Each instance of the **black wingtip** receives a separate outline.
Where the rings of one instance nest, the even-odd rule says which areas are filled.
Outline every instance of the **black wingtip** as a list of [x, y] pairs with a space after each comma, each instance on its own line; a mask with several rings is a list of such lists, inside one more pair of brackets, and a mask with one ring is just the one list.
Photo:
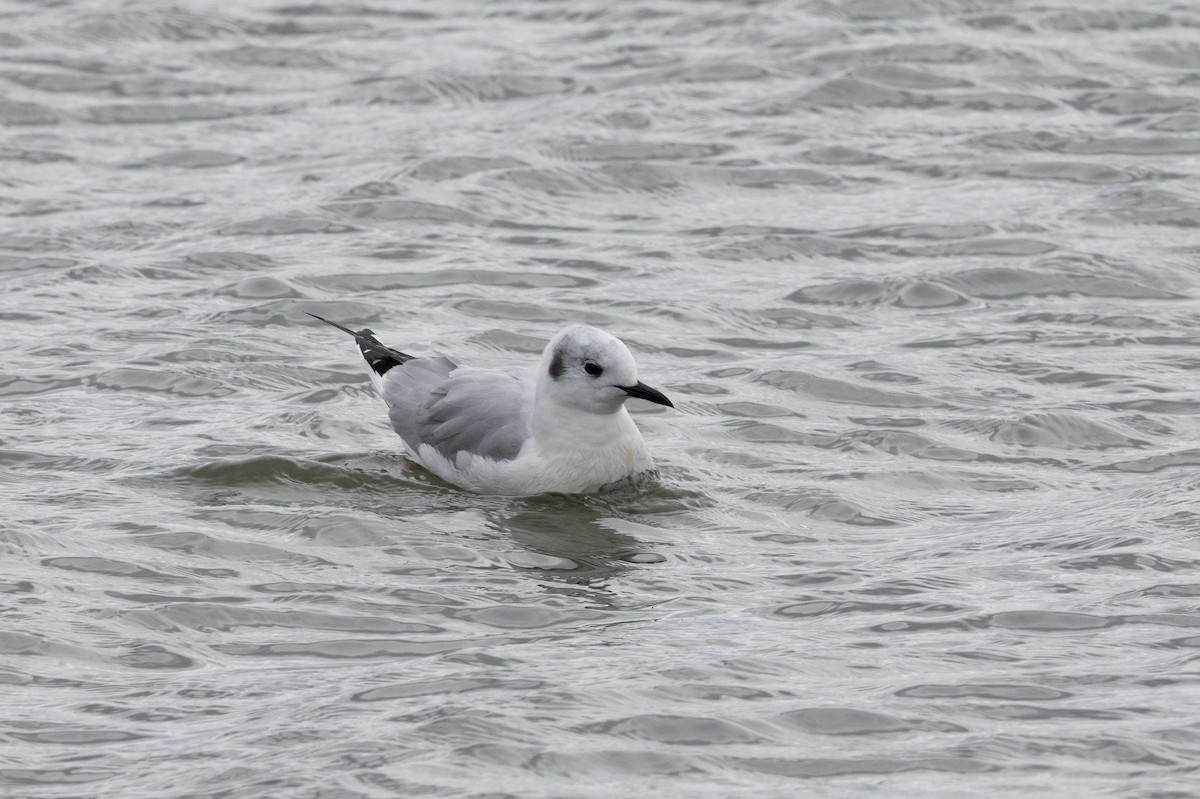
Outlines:
[[306, 314], [316, 319], [343, 331], [357, 338], [358, 338], [360, 334], [338, 323], [332, 321], [313, 313], [305, 311]]
[[364, 358], [375, 373], [381, 376], [386, 374], [391, 368], [403, 364], [414, 357], [388, 347], [379, 342], [372, 331], [366, 328], [356, 331], [313, 313], [305, 311], [305, 313], [354, 337]]

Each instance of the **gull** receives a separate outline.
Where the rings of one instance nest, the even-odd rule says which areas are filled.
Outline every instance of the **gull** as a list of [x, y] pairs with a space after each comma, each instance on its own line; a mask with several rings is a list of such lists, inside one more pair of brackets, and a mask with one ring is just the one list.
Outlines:
[[636, 362], [623, 341], [595, 327], [578, 324], [565, 327], [547, 345], [537, 366], [518, 372], [488, 370], [459, 366], [444, 356], [415, 357], [383, 345], [370, 329], [355, 330], [311, 313], [313, 317], [353, 336], [371, 371], [371, 378], [388, 408], [389, 420], [413, 460], [445, 481], [479, 494], [528, 495], [550, 492], [591, 493], [624, 478], [652, 470], [653, 463], [643, 438], [624, 406], [630, 396], [674, 408], [667, 396], [639, 380]]

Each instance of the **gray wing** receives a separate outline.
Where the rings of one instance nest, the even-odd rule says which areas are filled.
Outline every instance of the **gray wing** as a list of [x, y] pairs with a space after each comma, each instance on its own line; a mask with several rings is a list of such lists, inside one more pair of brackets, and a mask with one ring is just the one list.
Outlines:
[[525, 388], [519, 376], [505, 373], [460, 369], [444, 357], [414, 359], [388, 371], [382, 382], [382, 391], [393, 427], [414, 453], [427, 443], [452, 462], [458, 452], [466, 452], [496, 460], [509, 460], [515, 457], [530, 434], [526, 415], [523, 411]]

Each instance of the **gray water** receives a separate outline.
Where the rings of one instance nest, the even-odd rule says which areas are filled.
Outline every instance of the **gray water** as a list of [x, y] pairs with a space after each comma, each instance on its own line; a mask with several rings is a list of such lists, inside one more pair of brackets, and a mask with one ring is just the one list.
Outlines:
[[[1188, 2], [557, 2], [2, 2], [0, 6], [0, 462], [0, 795], [19, 797], [1195, 796], [1200, 764], [1200, 303], [1200, 9]], [[372, 327], [393, 346], [498, 368], [531, 362], [561, 324], [585, 320], [621, 336], [679, 409], [634, 409], [660, 469], [654, 481], [599, 497], [486, 498], [457, 491], [405, 461], [352, 343], [303, 312]]]

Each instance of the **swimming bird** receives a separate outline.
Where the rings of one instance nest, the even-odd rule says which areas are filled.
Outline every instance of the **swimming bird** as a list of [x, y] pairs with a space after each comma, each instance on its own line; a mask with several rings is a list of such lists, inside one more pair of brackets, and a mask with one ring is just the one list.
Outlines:
[[624, 406], [630, 396], [674, 408], [667, 396], [639, 380], [636, 362], [624, 342], [598, 328], [577, 324], [565, 327], [548, 343], [537, 366], [520, 371], [495, 371], [459, 366], [444, 356], [415, 357], [383, 345], [370, 329], [355, 330], [311, 313], [313, 317], [353, 336], [371, 371], [371, 377], [388, 408], [389, 418], [412, 460], [452, 484], [481, 494], [526, 495], [549, 492], [591, 493], [608, 484], [654, 468], [645, 441]]

